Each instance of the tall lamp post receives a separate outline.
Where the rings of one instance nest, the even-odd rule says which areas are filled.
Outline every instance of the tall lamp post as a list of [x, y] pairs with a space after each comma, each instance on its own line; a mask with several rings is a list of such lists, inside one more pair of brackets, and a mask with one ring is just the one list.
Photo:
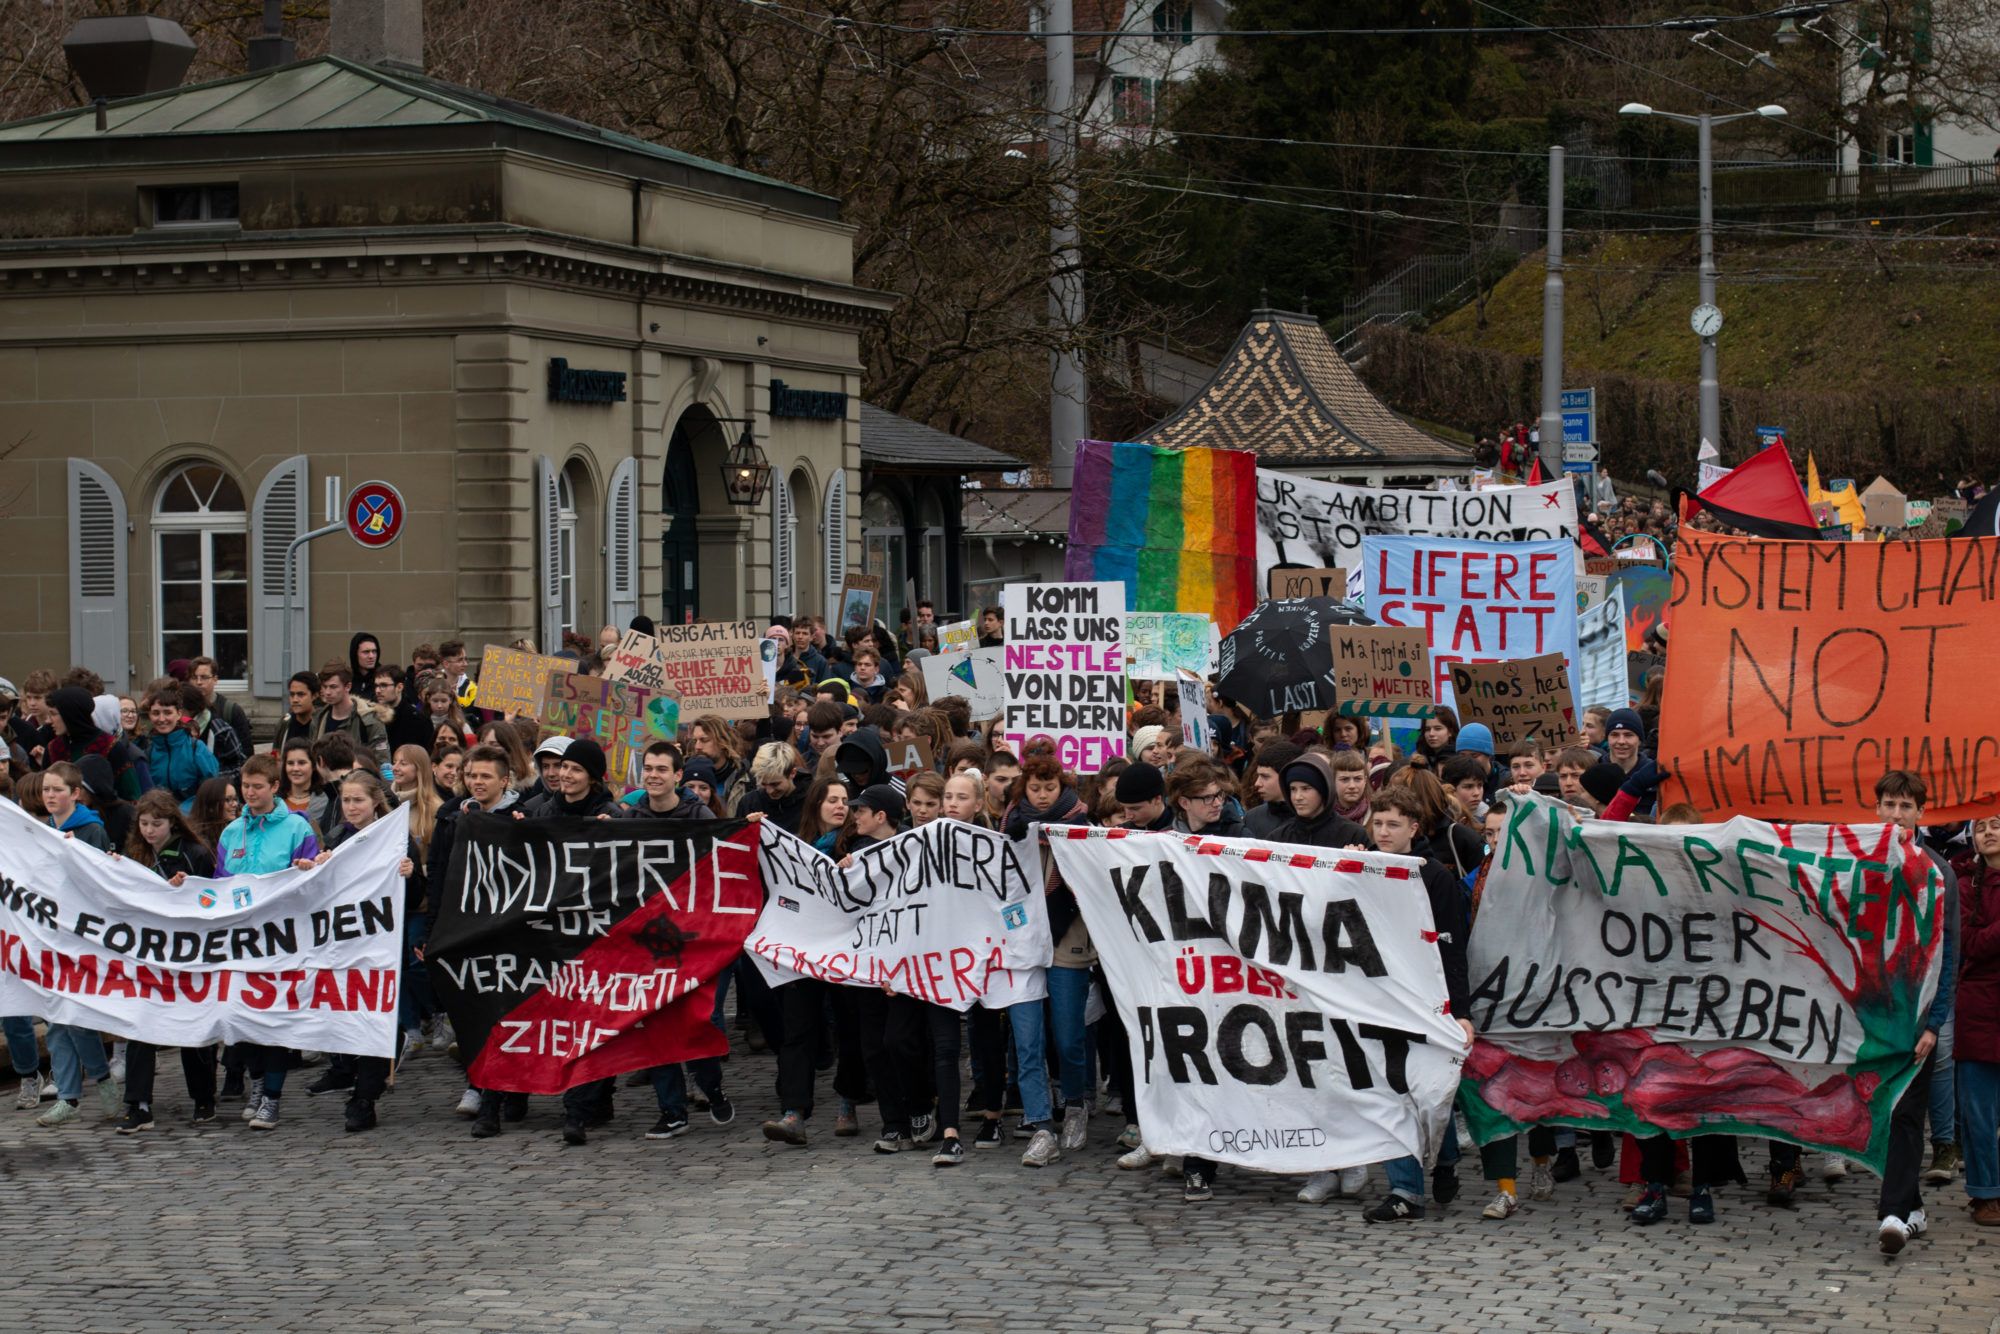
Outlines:
[[1620, 115], [1655, 116], [1698, 127], [1699, 233], [1699, 303], [1691, 315], [1691, 326], [1700, 340], [1699, 420], [1702, 439], [1721, 448], [1721, 434], [1716, 339], [1724, 320], [1716, 304], [1712, 206], [1712, 127], [1750, 118], [1778, 118], [1787, 115], [1785, 107], [1769, 103], [1752, 111], [1718, 116], [1705, 113], [1693, 115], [1659, 111], [1643, 103], [1632, 102], [1620, 107]]

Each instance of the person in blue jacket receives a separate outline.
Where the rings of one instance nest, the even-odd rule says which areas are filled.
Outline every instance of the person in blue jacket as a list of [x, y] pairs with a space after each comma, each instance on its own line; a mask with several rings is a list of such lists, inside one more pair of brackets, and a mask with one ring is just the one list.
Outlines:
[[195, 719], [200, 710], [190, 708], [184, 693], [193, 692], [199, 700], [199, 690], [190, 685], [148, 696], [146, 708], [152, 731], [145, 741], [147, 758], [154, 787], [167, 790], [186, 813], [202, 782], [220, 772], [215, 753], [195, 736]]
[[[280, 774], [279, 761], [268, 755], [256, 755], [245, 762], [238, 778], [243, 812], [220, 833], [215, 851], [218, 878], [270, 874], [293, 866], [308, 867], [321, 848], [310, 823], [278, 801]], [[260, 1055], [264, 1074], [261, 1085], [249, 1092], [242, 1117], [254, 1130], [275, 1130], [290, 1054], [286, 1048], [255, 1044], [239, 1044], [250, 1068], [257, 1069]]]

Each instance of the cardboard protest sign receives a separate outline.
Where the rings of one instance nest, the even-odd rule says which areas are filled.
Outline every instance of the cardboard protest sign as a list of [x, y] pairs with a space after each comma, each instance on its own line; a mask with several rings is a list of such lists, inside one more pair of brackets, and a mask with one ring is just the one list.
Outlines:
[[1575, 706], [1566, 666], [1561, 653], [1492, 663], [1458, 663], [1450, 666], [1457, 710], [1462, 723], [1483, 723], [1490, 728], [1498, 755], [1525, 741], [1548, 749], [1573, 744], [1577, 739]]
[[1172, 681], [1181, 670], [1203, 675], [1215, 670], [1219, 634], [1213, 618], [1201, 613], [1126, 612], [1124, 627], [1124, 650], [1127, 673], [1134, 680]]
[[1434, 711], [1434, 680], [1427, 637], [1421, 629], [1340, 625], [1329, 628], [1329, 644], [1332, 652], [1338, 713], [1343, 716], [1428, 717]]
[[907, 741], [888, 741], [884, 743], [889, 774], [906, 780], [917, 774], [933, 770], [935, 757], [928, 739], [921, 737], [915, 737]]
[[1431, 649], [1437, 704], [1452, 705], [1451, 663], [1492, 662], [1556, 652], [1572, 663], [1579, 653], [1574, 545], [1569, 542], [1493, 543], [1430, 538], [1370, 536], [1364, 540], [1363, 576], [1369, 613], [1381, 625], [1424, 628]]
[[849, 571], [842, 592], [835, 636], [843, 636], [847, 630], [872, 625], [875, 617], [875, 606], [882, 582], [879, 577], [856, 571]]
[[1514, 798], [1484, 886], [1470, 941], [1470, 1018], [1481, 1036], [1464, 1067], [1464, 1102], [1475, 1137], [1486, 1143], [1532, 1123], [1554, 1123], [1644, 1135], [1747, 1134], [1836, 1151], [1883, 1170], [1892, 1107], [1917, 1070], [1911, 1056], [1939, 979], [1947, 908], [1941, 873], [1909, 838], [1891, 825], [1773, 827], [1741, 816], [1725, 824], [1656, 826], [1583, 820], [1547, 797]]
[[1959, 537], [1939, 541], [1816, 543], [1724, 538], [1684, 530], [1674, 568], [1673, 631], [1662, 708], [1660, 763], [1672, 773], [1661, 799], [1768, 818], [1867, 819], [1874, 815], [1873, 783], [1888, 769], [1915, 770], [1928, 786], [1927, 823], [1965, 820], [1990, 812], [2000, 797], [2000, 735], [1992, 707], [1993, 646], [2000, 641], [2000, 539]]
[[1574, 489], [1568, 479], [1523, 486], [1498, 486], [1468, 491], [1437, 491], [1377, 488], [1311, 480], [1291, 474], [1259, 469], [1257, 473], [1258, 565], [1266, 571], [1281, 565], [1351, 569], [1362, 557], [1363, 539], [1370, 535], [1401, 534], [1511, 542], [1572, 541], [1579, 532]]
[[1267, 573], [1267, 597], [1272, 600], [1284, 600], [1325, 597], [1338, 601], [1346, 599], [1347, 571], [1339, 568], [1273, 567]]
[[1207, 703], [1207, 693], [1203, 679], [1191, 672], [1181, 671], [1176, 678], [1179, 716], [1183, 745], [1208, 754], [1213, 739]]
[[1004, 706], [1003, 650], [999, 647], [984, 647], [964, 651], [931, 655], [919, 661], [928, 697], [934, 701], [947, 696], [967, 698], [972, 722], [979, 722], [999, 716]]
[[944, 624], [940, 627], [939, 650], [946, 653], [970, 650], [977, 646], [977, 632], [975, 623], [972, 618]]
[[1124, 659], [1125, 586], [1119, 582], [1012, 584], [1003, 587], [1002, 605], [1005, 618], [1003, 743], [1016, 755], [1023, 755], [1031, 741], [1051, 739], [1062, 767], [1080, 774], [1094, 774], [1126, 750]]
[[499, 713], [539, 717], [544, 703], [550, 673], [572, 671], [576, 665], [573, 659], [533, 654], [497, 645], [487, 645], [479, 666], [477, 703], [479, 707]]
[[1602, 601], [1586, 608], [1580, 615], [1579, 628], [1580, 657], [1576, 677], [1576, 705], [1581, 710], [1598, 704], [1613, 709], [1625, 707], [1630, 701], [1622, 587], [1612, 587]]
[[656, 692], [669, 691], [676, 695], [688, 717], [711, 712], [727, 718], [761, 718], [766, 716], [771, 696], [763, 637], [754, 620], [661, 625], [654, 636], [627, 630], [604, 670], [607, 679], [632, 683]]
[[540, 720], [546, 733], [592, 738], [603, 748], [607, 761], [607, 783], [618, 792], [637, 786], [645, 746], [656, 740], [673, 740], [679, 728], [681, 705], [670, 689], [657, 689], [631, 681], [619, 681], [604, 677], [564, 672], [551, 676], [548, 694]]
[[477, 813], [463, 816], [425, 956], [430, 979], [467, 1056], [467, 1077], [482, 1089], [549, 1094], [622, 1073], [727, 1053], [728, 1041], [712, 1022], [715, 978], [735, 960], [763, 905], [755, 826], [743, 821], [560, 818], [528, 821]]
[[10, 802], [0, 802], [0, 1006], [6, 1011], [167, 1046], [200, 1048], [221, 1040], [388, 1058], [398, 1050], [398, 990], [403, 953], [405, 887], [398, 868], [409, 840], [407, 807], [399, 807], [344, 843], [326, 862], [309, 870], [191, 880], [176, 890], [134, 860], [111, 857], [51, 828]]
[[1907, 501], [1905, 495], [1883, 477], [1879, 476], [1859, 494], [1867, 526], [1873, 528], [1901, 528], [1905, 526], [1907, 515]]
[[1076, 896], [1129, 1037], [1144, 1144], [1156, 1154], [1196, 1155], [1273, 1172], [1310, 1172], [1409, 1155], [1427, 1158], [1448, 1131], [1465, 1038], [1451, 1015], [1427, 897], [1413, 880], [1415, 861], [1373, 853], [1322, 853], [1255, 842], [1085, 827], [1045, 827], [1056, 866]]
[[766, 820], [761, 855], [767, 902], [744, 948], [774, 987], [806, 977], [843, 985], [891, 990], [960, 1012], [982, 1003], [990, 1010], [1047, 997], [1044, 969], [1054, 955], [1038, 860], [1031, 876], [1014, 844], [1001, 833], [942, 818], [855, 853], [846, 867]]
[[1640, 536], [1617, 549], [1616, 560], [1632, 562], [1651, 562], [1661, 559], [1659, 547], [1651, 537]]

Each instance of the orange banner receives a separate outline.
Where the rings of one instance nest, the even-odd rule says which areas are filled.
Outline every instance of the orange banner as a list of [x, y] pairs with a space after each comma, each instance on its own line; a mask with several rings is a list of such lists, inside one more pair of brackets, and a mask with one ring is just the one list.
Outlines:
[[1705, 813], [1803, 821], [1873, 821], [1875, 781], [1889, 769], [1914, 769], [1928, 784], [1927, 824], [1967, 819], [2000, 810], [2000, 714], [1993, 701], [2000, 649], [2000, 538], [1971, 538], [1879, 543], [1783, 541], [1713, 537], [1683, 529], [1672, 565], [1671, 638], [1661, 715], [1660, 763], [1672, 772], [1662, 800], [1691, 802]]

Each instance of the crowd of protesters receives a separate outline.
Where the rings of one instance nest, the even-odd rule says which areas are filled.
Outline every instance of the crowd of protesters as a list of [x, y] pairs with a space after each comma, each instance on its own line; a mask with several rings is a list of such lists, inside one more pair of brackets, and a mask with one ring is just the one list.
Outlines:
[[[1183, 831], [1330, 848], [1375, 848], [1422, 858], [1446, 975], [1463, 989], [1465, 943], [1491, 850], [1509, 800], [1540, 791], [1595, 819], [1688, 822], [1691, 808], [1655, 808], [1662, 773], [1651, 758], [1664, 632], [1651, 640], [1641, 707], [1587, 710], [1577, 745], [1496, 753], [1491, 732], [1440, 707], [1403, 746], [1363, 719], [1256, 718], [1211, 695], [1211, 749], [1183, 747], [1175, 687], [1136, 682], [1127, 757], [1088, 777], [1065, 772], [1050, 749], [1010, 754], [958, 696], [932, 701], [912, 661], [936, 649], [939, 624], [927, 601], [894, 633], [881, 624], [831, 637], [821, 617], [781, 618], [769, 632], [787, 641], [768, 718], [684, 717], [679, 741], [648, 746], [634, 789], [618, 797], [601, 747], [477, 707], [476, 659], [463, 641], [417, 646], [408, 665], [389, 662], [375, 635], [355, 633], [345, 659], [291, 677], [283, 713], [261, 723], [218, 692], [217, 664], [198, 657], [125, 698], [83, 667], [0, 680], [7, 758], [0, 793], [83, 844], [149, 867], [172, 889], [212, 876], [314, 865], [396, 805], [409, 806], [411, 838], [402, 866], [409, 920], [399, 1059], [331, 1057], [247, 1044], [179, 1052], [193, 1123], [238, 1112], [251, 1131], [277, 1130], [291, 1072], [314, 1067], [307, 1095], [344, 1094], [344, 1129], [369, 1131], [399, 1063], [427, 1050], [458, 1056], [448, 1018], [432, 1006], [419, 962], [459, 820], [469, 812], [769, 820], [838, 858], [940, 817], [1023, 835], [1036, 822]], [[826, 1125], [813, 1119], [819, 1076], [831, 1071], [834, 1137], [858, 1136], [873, 1104], [876, 1152], [926, 1151], [939, 1169], [1018, 1140], [1028, 1168], [1101, 1148], [1123, 1169], [1173, 1172], [1190, 1203], [1212, 1197], [1216, 1165], [1155, 1155], [1139, 1121], [1130, 1046], [1073, 894], [1042, 864], [1054, 948], [1045, 1001], [964, 1015], [908, 998], [804, 981], [773, 989], [743, 960], [717, 986], [714, 1022], [777, 1058], [776, 1116], [761, 1126], [769, 1141], [807, 1148]], [[1913, 829], [1951, 882], [1945, 977], [1913, 1057], [1922, 1068], [1896, 1109], [1875, 1235], [1890, 1254], [1928, 1226], [1920, 1189], [1963, 1177], [1975, 1223], [2000, 1226], [2000, 816], [1961, 827], [1921, 827], [1926, 794], [1916, 775], [1890, 771], [1875, 785], [1879, 816]], [[1658, 1223], [1683, 1196], [1690, 1223], [1713, 1221], [1716, 1189], [1746, 1181], [1735, 1138], [1634, 1139], [1539, 1126], [1528, 1132], [1525, 1175], [1513, 1139], [1478, 1149], [1487, 1219], [1504, 1219], [1589, 1170], [1618, 1172], [1632, 1223]], [[156, 1050], [144, 1043], [17, 1016], [4, 1020], [20, 1110], [52, 1129], [99, 1115], [131, 1135], [154, 1127]], [[637, 1073], [658, 1111], [646, 1138], [667, 1141], [687, 1132], [691, 1106], [721, 1125], [736, 1119], [719, 1059]], [[1406, 1222], [1458, 1196], [1462, 1143], [1450, 1136], [1429, 1174], [1412, 1158], [1383, 1165], [1389, 1187], [1365, 1212], [1371, 1222]], [[562, 1098], [562, 1138], [577, 1146], [614, 1121], [614, 1080], [574, 1088]], [[466, 1087], [453, 1109], [483, 1141], [528, 1115], [527, 1095]], [[1807, 1183], [1797, 1148], [1771, 1144], [1764, 1200], [1785, 1207]], [[1298, 1199], [1311, 1204], [1368, 1190], [1368, 1163], [1304, 1180]], [[936, 772], [891, 775], [885, 742], [925, 740]], [[597, 639], [565, 641], [578, 671], [600, 671], [620, 633], [608, 625]], [[990, 607], [976, 617], [980, 643], [1001, 643], [1001, 615]], [[1844, 1175], [1845, 1159], [1819, 1155], [1823, 1176]]]

